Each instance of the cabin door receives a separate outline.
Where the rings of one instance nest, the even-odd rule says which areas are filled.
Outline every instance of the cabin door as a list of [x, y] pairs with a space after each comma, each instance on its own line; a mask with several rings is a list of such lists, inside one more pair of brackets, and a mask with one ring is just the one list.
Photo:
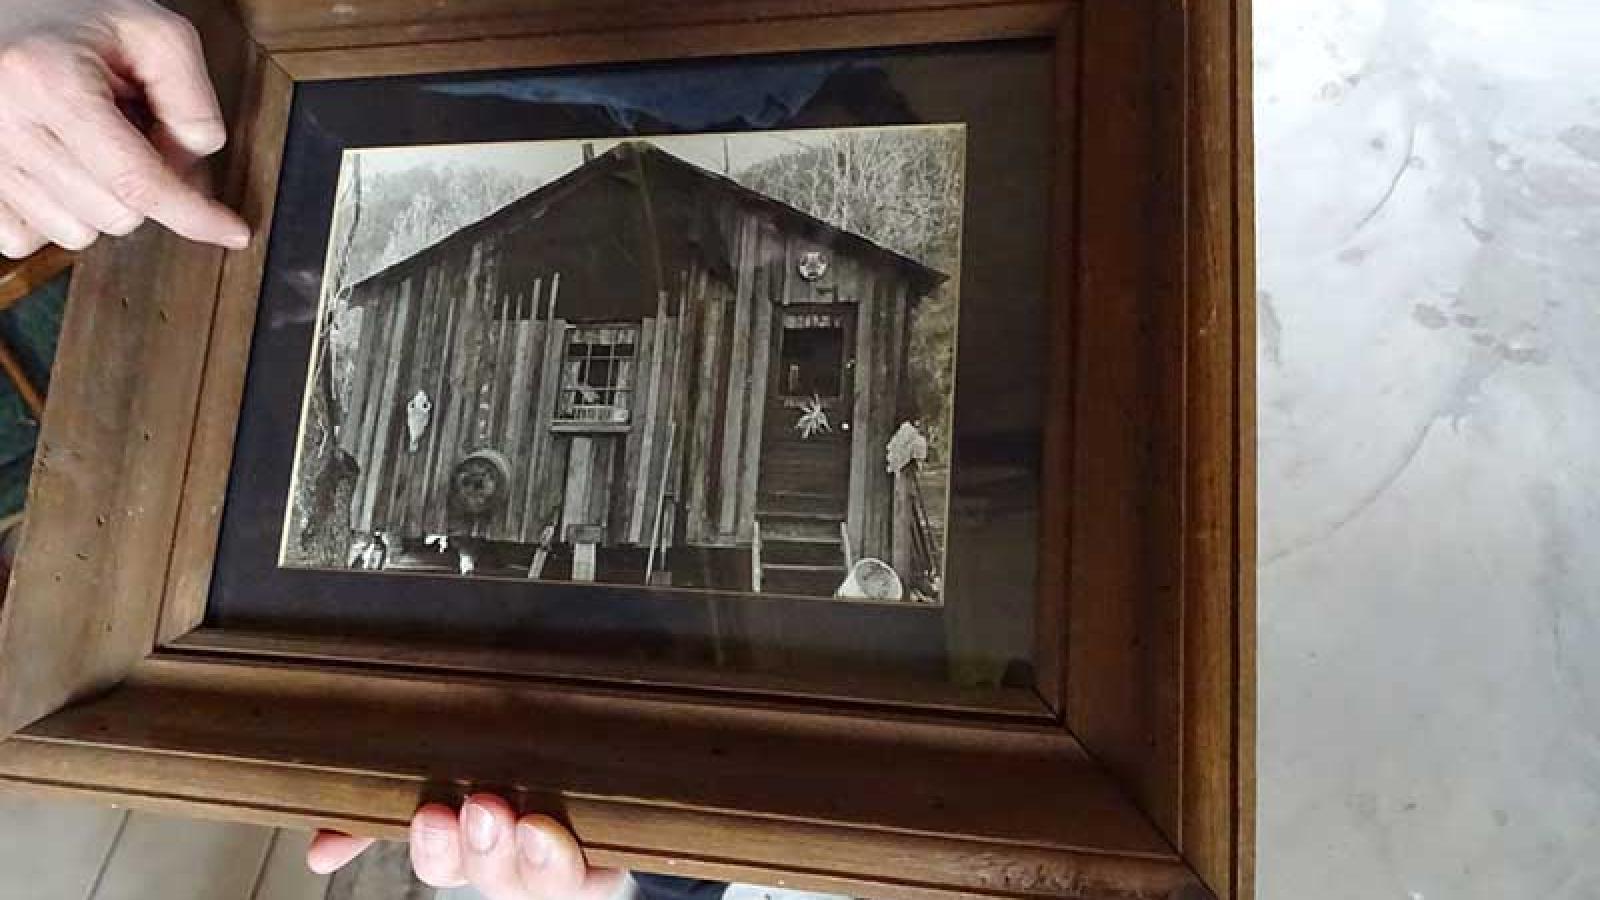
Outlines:
[[765, 546], [763, 591], [830, 596], [845, 576], [845, 552], [840, 530], [847, 519], [856, 371], [856, 307], [844, 303], [782, 306], [777, 323], [768, 384], [757, 517]]

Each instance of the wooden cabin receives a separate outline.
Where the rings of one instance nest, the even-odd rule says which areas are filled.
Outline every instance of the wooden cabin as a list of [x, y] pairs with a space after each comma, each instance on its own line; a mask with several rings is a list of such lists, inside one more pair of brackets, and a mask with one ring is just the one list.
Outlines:
[[895, 480], [885, 464], [886, 446], [910, 411], [903, 386], [911, 312], [946, 276], [642, 141], [619, 145], [528, 196], [354, 286], [348, 302], [364, 310], [340, 442], [360, 466], [351, 513], [356, 531], [399, 537], [408, 548], [438, 535], [507, 547], [544, 578], [545, 553], [573, 551], [570, 578], [600, 580], [831, 595], [854, 560], [896, 556]]

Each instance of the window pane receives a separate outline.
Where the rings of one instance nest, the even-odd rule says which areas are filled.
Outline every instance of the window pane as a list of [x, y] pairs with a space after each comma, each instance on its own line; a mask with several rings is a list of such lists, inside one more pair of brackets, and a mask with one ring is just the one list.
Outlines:
[[568, 421], [628, 424], [635, 375], [633, 358], [636, 350], [639, 327], [631, 325], [577, 326], [569, 333], [563, 376], [563, 393], [558, 417]]
[[816, 396], [834, 398], [841, 396], [844, 359], [844, 331], [837, 327], [785, 328], [780, 369], [785, 393], [791, 396]]

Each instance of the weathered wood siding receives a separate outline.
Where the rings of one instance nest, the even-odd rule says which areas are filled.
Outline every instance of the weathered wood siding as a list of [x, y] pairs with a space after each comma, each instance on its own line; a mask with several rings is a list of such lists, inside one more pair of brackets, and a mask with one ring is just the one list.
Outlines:
[[[888, 555], [892, 492], [882, 453], [896, 425], [911, 291], [897, 270], [792, 233], [770, 211], [717, 191], [665, 182], [654, 188], [663, 219], [663, 286], [644, 264], [636, 185], [614, 179], [583, 193], [584, 216], [537, 212], [537, 227], [513, 221], [429, 251], [358, 287], [354, 302], [365, 307], [342, 443], [360, 467], [351, 519], [358, 530], [396, 532], [402, 535], [467, 534], [498, 541], [537, 543], [548, 525], [603, 525], [610, 545], [648, 546], [660, 530], [663, 542], [729, 547], [750, 543], [757, 511], [764, 429], [785, 304], [848, 304], [857, 310], [851, 449], [849, 524], [858, 555]], [[569, 324], [626, 321], [639, 326], [630, 424], [624, 429], [578, 433], [554, 425]], [[493, 450], [513, 463], [509, 500], [495, 515], [472, 522], [451, 519], [450, 475], [467, 455]], [[433, 402], [432, 418], [416, 452], [409, 451], [407, 406], [420, 389]], [[827, 276], [810, 283], [797, 274], [802, 257], [816, 249], [831, 261]]]
[[870, 557], [888, 560], [892, 552], [893, 481], [886, 464], [886, 448], [899, 423], [900, 399], [908, 340], [910, 304], [904, 282], [880, 277], [865, 291], [859, 311], [856, 358], [855, 405], [849, 510], [850, 531], [857, 558]]
[[[541, 403], [543, 386], [558, 375], [566, 324], [559, 316], [559, 274], [536, 278], [530, 284], [503, 284], [497, 246], [487, 241], [460, 255], [442, 254], [404, 279], [362, 285], [375, 296], [358, 298], [365, 305], [350, 407], [342, 441], [360, 467], [351, 519], [359, 530], [388, 530], [411, 536], [470, 533], [499, 540], [530, 540], [536, 538], [560, 502], [551, 489], [558, 475], [542, 465], [514, 473], [509, 500], [496, 516], [467, 528], [450, 520], [449, 485], [452, 472], [463, 459], [479, 450], [496, 450], [512, 460], [549, 461], [552, 436], [547, 424], [551, 403]], [[432, 416], [415, 452], [409, 450], [408, 403], [421, 390], [433, 403]]]

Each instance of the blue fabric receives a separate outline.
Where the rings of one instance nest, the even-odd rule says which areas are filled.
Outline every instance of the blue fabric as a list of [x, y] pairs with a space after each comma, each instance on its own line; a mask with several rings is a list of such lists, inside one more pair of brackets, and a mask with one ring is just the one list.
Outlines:
[[771, 127], [790, 118], [810, 101], [830, 76], [848, 66], [845, 62], [782, 59], [741, 62], [739, 78], [729, 78], [726, 71], [716, 67], [675, 71], [670, 78], [652, 68], [598, 73], [524, 75], [431, 86], [430, 91], [460, 96], [487, 95], [534, 103], [590, 105], [604, 108], [619, 126], [632, 129], [642, 117], [654, 118], [690, 131], [729, 125], [730, 110], [744, 127]]
[[[70, 278], [64, 274], [0, 313], [0, 333], [35, 385], [43, 390], [47, 387], [50, 369], [55, 356]], [[8, 378], [0, 378], [0, 520], [9, 518], [22, 511], [39, 433], [39, 425]]]
[[635, 874], [634, 878], [639, 890], [640, 900], [721, 900], [730, 885], [725, 883], [657, 875]]

